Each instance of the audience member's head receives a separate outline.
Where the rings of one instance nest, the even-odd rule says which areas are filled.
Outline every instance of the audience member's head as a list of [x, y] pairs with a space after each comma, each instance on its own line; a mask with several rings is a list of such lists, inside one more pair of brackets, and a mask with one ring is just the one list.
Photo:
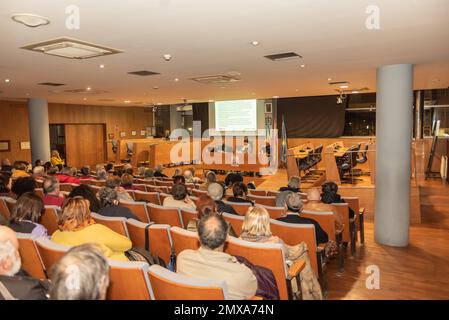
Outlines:
[[90, 173], [90, 168], [86, 166], [85, 166], [81, 168], [80, 171], [82, 176], [88, 176]]
[[19, 272], [21, 267], [21, 260], [19, 252], [19, 243], [16, 236], [15, 232], [11, 229], [4, 226], [0, 226], [0, 276], [13, 276]]
[[328, 182], [323, 183], [322, 188], [322, 192], [325, 193], [331, 193], [329, 192], [337, 193], [338, 191], [338, 186], [335, 182], [331, 181], [326, 181]]
[[249, 208], [245, 216], [244, 221], [242, 227], [242, 233], [245, 233], [251, 236], [264, 237], [271, 237], [270, 222], [270, 217], [268, 211], [264, 208], [259, 206], [255, 206]]
[[51, 157], [59, 157], [59, 152], [56, 150], [52, 150], [51, 153]]
[[35, 162], [35, 167], [42, 166], [43, 166], [43, 161], [39, 159], [38, 158]]
[[59, 168], [56, 166], [52, 166], [47, 170], [47, 174], [49, 175], [53, 175], [59, 172]]
[[43, 185], [43, 190], [44, 194], [48, 194], [55, 195], [59, 196], [60, 190], [60, 185], [58, 179], [52, 176], [49, 176], [44, 180]]
[[184, 177], [186, 182], [192, 182], [193, 180], [193, 176], [191, 171], [189, 170], [185, 170], [183, 174]]
[[71, 174], [71, 176], [77, 176], [78, 172], [77, 168], [76, 167], [72, 167], [70, 168]]
[[125, 164], [123, 168], [124, 172], [130, 175], [133, 175], [133, 168], [131, 164], [130, 163], [126, 163], [128, 164]]
[[72, 189], [73, 190], [69, 193], [68, 198], [83, 197], [81, 198], [85, 199], [89, 201], [89, 207], [91, 212], [98, 212], [100, 209], [100, 203], [93, 190], [92, 187], [86, 184], [82, 184], [78, 186]]
[[20, 197], [15, 204], [11, 214], [10, 221], [12, 223], [20, 223], [26, 220], [32, 222], [39, 223], [44, 209], [44, 205], [42, 200], [39, 196], [32, 192], [27, 192]]
[[117, 176], [111, 176], [113, 177], [109, 177], [106, 181], [105, 186], [111, 188], [115, 189], [116, 188], [120, 187], [121, 183], [121, 178]]
[[97, 173], [100, 169], [104, 169], [104, 165], [102, 164], [97, 164], [96, 167], [96, 171]]
[[30, 177], [22, 177], [15, 180], [12, 185], [12, 191], [17, 197], [18, 198], [23, 194], [27, 192], [34, 192], [34, 189], [37, 187], [34, 178]]
[[104, 169], [99, 169], [101, 170], [97, 171], [97, 176], [98, 180], [107, 180], [108, 176], [108, 174], [106, 170]]
[[63, 167], [61, 171], [60, 169], [60, 172], [62, 175], [73, 176], [73, 173], [71, 168], [69, 167]]
[[198, 213], [198, 218], [200, 219], [204, 216], [211, 214], [213, 214], [217, 212], [217, 206], [215, 202], [210, 196], [206, 195], [200, 195], [196, 201], [197, 202], [195, 202]]
[[144, 176], [145, 168], [144, 166], [139, 166], [137, 169], [137, 175], [141, 177], [143, 177]]
[[173, 177], [173, 184], [185, 184], [186, 182], [186, 180], [184, 176], [182, 175], [177, 175]]
[[134, 179], [132, 175], [128, 173], [126, 173], [122, 175], [121, 180], [121, 186], [125, 187], [123, 188], [131, 187], [133, 184]]
[[292, 212], [301, 212], [303, 208], [303, 205], [302, 200], [299, 194], [294, 192], [290, 192], [292, 193], [288, 193], [285, 200], [286, 200], [286, 205], [288, 210]]
[[98, 197], [100, 201], [101, 208], [111, 206], [118, 205], [119, 201], [118, 198], [118, 194], [116, 190], [111, 188], [106, 187], [102, 187], [98, 192]]
[[187, 187], [183, 184], [177, 184], [173, 185], [171, 193], [173, 197], [174, 200], [183, 200], [187, 197], [188, 193]]
[[10, 174], [4, 173], [0, 173], [0, 194], [2, 194], [9, 193], [11, 190], [11, 181]]
[[234, 197], [245, 198], [248, 192], [247, 186], [242, 182], [235, 182], [232, 188]]
[[211, 250], [222, 251], [228, 234], [228, 226], [227, 224], [221, 215], [210, 214], [205, 216], [199, 220], [197, 228], [201, 247]]
[[5, 158], [6, 159], [2, 159], [1, 164], [2, 167], [7, 167], [11, 166], [11, 163], [9, 159]]
[[45, 162], [43, 165], [45, 168], [46, 172], [48, 172], [48, 171], [51, 167], [51, 162], [49, 161]]
[[301, 180], [299, 176], [291, 176], [288, 182], [288, 187], [292, 189], [299, 189], [300, 187]]
[[208, 184], [216, 182], [216, 176], [214, 172], [212, 171], [208, 171], [206, 175], [206, 183]]
[[73, 198], [69, 198], [63, 207], [61, 214], [58, 221], [58, 227], [60, 231], [77, 231], [82, 229], [90, 225], [95, 223], [91, 216], [89, 205], [90, 205], [89, 201], [79, 196]]
[[144, 178], [152, 178], [154, 175], [154, 171], [150, 168], [145, 168], [144, 172], [143, 174]]
[[51, 273], [50, 298], [54, 300], [105, 300], [107, 290], [109, 283], [109, 265], [99, 246], [94, 244], [83, 244], [69, 250], [52, 268]]
[[112, 163], [107, 163], [105, 167], [105, 170], [108, 172], [112, 171], [114, 168], [114, 164]]
[[17, 170], [23, 171], [27, 171], [27, 167], [26, 163], [25, 163], [22, 161], [15, 161], [14, 165], [14, 169]]
[[320, 197], [321, 197], [319, 188], [315, 187], [312, 187], [308, 189], [307, 194], [307, 199], [310, 201], [320, 201]]
[[154, 171], [158, 173], [162, 173], [163, 171], [163, 166], [159, 164], [155, 167]]
[[223, 186], [219, 183], [218, 183], [215, 182], [208, 185], [208, 189], [207, 192], [210, 197], [214, 200], [217, 201], [222, 200], [224, 194], [224, 190]]
[[176, 168], [174, 173], [173, 176], [173, 177], [182, 175], [182, 170], [180, 168]]
[[36, 178], [41, 178], [45, 176], [45, 167], [41, 166], [35, 166], [33, 169], [33, 176]]
[[225, 179], [225, 184], [227, 188], [231, 187], [234, 183], [239, 182], [243, 182], [243, 178], [240, 174], [231, 172], [231, 173], [228, 174]]

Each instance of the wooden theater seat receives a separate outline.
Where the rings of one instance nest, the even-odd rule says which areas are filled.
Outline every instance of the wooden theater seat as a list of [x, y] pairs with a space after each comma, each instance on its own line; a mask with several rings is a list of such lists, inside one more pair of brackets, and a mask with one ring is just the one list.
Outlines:
[[44, 192], [42, 188], [35, 188], [34, 190], [35, 194], [39, 196], [42, 200], [44, 197]]
[[187, 228], [189, 222], [194, 219], [198, 219], [198, 213], [196, 210], [190, 209], [180, 209], [180, 212], [182, 219], [184, 227]]
[[228, 292], [226, 283], [223, 281], [217, 281], [187, 277], [176, 273], [157, 265], [152, 265], [149, 269], [149, 278], [154, 295], [156, 300], [221, 300], [228, 299]]
[[51, 276], [50, 272], [52, 267], [71, 247], [56, 243], [52, 241], [46, 237], [40, 237], [35, 240], [35, 243], [37, 248], [48, 277]]
[[253, 189], [249, 189], [248, 191], [250, 195], [261, 196], [267, 196], [267, 190], [261, 190]]
[[198, 197], [202, 195], [206, 195], [208, 194], [207, 191], [203, 190], [195, 189], [190, 190], [192, 191], [192, 195]]
[[150, 221], [154, 222], [158, 224], [167, 224], [171, 226], [177, 226], [183, 228], [184, 226], [182, 220], [181, 215], [178, 208], [168, 207], [161, 206], [149, 203], [148, 205], [148, 210]]
[[61, 183], [60, 186], [60, 191], [64, 191], [71, 192], [74, 188], [78, 186], [77, 184], [69, 183]]
[[342, 197], [342, 198], [354, 212], [354, 222], [356, 230], [359, 231], [360, 235], [360, 242], [363, 246], [364, 242], [364, 218], [365, 208], [360, 208], [359, 198], [357, 197]]
[[349, 218], [349, 208], [348, 203], [336, 203], [332, 205], [335, 213], [340, 215], [342, 217], [342, 221], [344, 225], [344, 228], [342, 234], [342, 241], [350, 244], [351, 250], [351, 255], [354, 255], [356, 250], [356, 225], [354, 220]]
[[244, 216], [237, 215], [233, 214], [226, 213], [222, 213], [223, 218], [228, 222], [231, 224], [232, 228], [238, 236], [241, 234], [243, 222], [244, 220]]
[[174, 252], [177, 256], [181, 252], [187, 249], [197, 250], [200, 246], [198, 235], [196, 232], [188, 231], [184, 229], [177, 227], [171, 227], [170, 230], [171, 240], [172, 238]]
[[142, 201], [152, 203], [157, 205], [161, 205], [159, 194], [156, 192], [147, 192], [136, 190], [134, 192], [134, 199], [137, 201]]
[[268, 206], [262, 205], [260, 206], [264, 208], [268, 211], [271, 219], [276, 219], [284, 215], [286, 211], [285, 207]]
[[8, 219], [11, 217], [13, 210], [17, 201], [14, 199], [8, 197], [4, 197], [3, 199], [6, 206], [8, 210], [7, 212], [8, 216], [7, 215]]
[[145, 202], [137, 201], [138, 202], [120, 200], [120, 204], [121, 206], [129, 208], [140, 221], [145, 222], [150, 222], [149, 214], [148, 213], [147, 206]]
[[154, 298], [148, 276], [149, 265], [145, 262], [129, 261], [122, 261], [108, 260], [110, 268], [109, 274], [110, 282], [107, 293], [107, 300], [153, 300]]
[[148, 251], [152, 254], [162, 259], [168, 265], [172, 249], [172, 242], [170, 232], [170, 226], [165, 224], [143, 223], [133, 219], [128, 219], [126, 222], [128, 233], [134, 247], [142, 248]]
[[42, 214], [40, 223], [47, 228], [48, 235], [52, 235], [54, 232], [58, 230], [58, 223], [60, 211], [60, 208], [56, 206], [45, 206], [44, 213]]
[[249, 203], [239, 203], [223, 200], [224, 203], [230, 206], [240, 215], [244, 216], [250, 207], [252, 207], [253, 206]]
[[246, 197], [248, 197], [248, 199], [258, 204], [262, 205], [275, 207], [276, 205], [276, 197], [272, 196], [259, 196], [250, 194]]
[[160, 194], [159, 192], [160, 202], [162, 206], [163, 204], [165, 199], [169, 197], [173, 197], [172, 196], [170, 193], [162, 192]]
[[46, 279], [46, 275], [44, 266], [38, 251], [35, 241], [36, 237], [29, 234], [20, 233], [16, 233], [19, 243], [19, 251], [21, 258], [21, 268], [27, 272], [31, 277], [42, 280]]
[[96, 223], [101, 224], [116, 232], [117, 233], [126, 237], [129, 237], [126, 222], [127, 219], [123, 217], [111, 217], [105, 216], [95, 213], [91, 213], [92, 218], [94, 219]]
[[9, 220], [11, 215], [10, 216], [10, 211], [6, 201], [7, 197], [0, 197], [0, 214], [7, 220]]

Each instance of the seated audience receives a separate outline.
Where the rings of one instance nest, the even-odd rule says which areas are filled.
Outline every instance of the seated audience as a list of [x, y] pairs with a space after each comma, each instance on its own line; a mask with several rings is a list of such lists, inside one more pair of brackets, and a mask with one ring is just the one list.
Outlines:
[[134, 201], [134, 200], [130, 194], [122, 187], [121, 186], [122, 181], [120, 177], [116, 176], [112, 176], [107, 179], [106, 182], [105, 186], [116, 190], [117, 192], [119, 201]]
[[146, 168], [142, 165], [141, 165], [137, 167], [137, 177], [142, 178], [144, 177], [144, 173]]
[[194, 183], [194, 181], [192, 173], [190, 170], [185, 170], [183, 174], [183, 175], [185, 179], [186, 183]]
[[162, 165], [157, 165], [155, 168], [154, 173], [154, 177], [165, 177], [165, 178], [168, 176], [163, 173], [163, 169]]
[[145, 168], [143, 176], [144, 179], [152, 179], [154, 176], [154, 171], [150, 168]]
[[126, 173], [132, 176], [133, 174], [133, 168], [131, 164], [130, 163], [126, 163], [123, 168], [124, 173]]
[[208, 187], [211, 183], [215, 183], [216, 181], [216, 176], [214, 172], [212, 171], [208, 171], [206, 175], [206, 180], [203, 184], [199, 185], [199, 189], [205, 191], [209, 190], [208, 189]]
[[13, 182], [11, 190], [15, 196], [16, 200], [17, 199], [23, 194], [29, 192], [34, 192], [34, 190], [37, 186], [35, 181], [34, 178], [30, 177], [23, 177], [17, 179]]
[[55, 177], [49, 176], [44, 180], [43, 185], [44, 198], [43, 199], [44, 205], [47, 205], [62, 206], [63, 202], [64, 202], [65, 198], [61, 192], [60, 191], [60, 186], [59, 182]]
[[80, 180], [77, 178], [73, 176], [73, 173], [70, 167], [64, 167], [60, 172], [60, 173], [56, 175], [56, 176], [60, 183], [67, 183], [76, 184], [80, 184]]
[[10, 174], [6, 172], [2, 172], [4, 173], [0, 173], [0, 196], [2, 196], [14, 198], [15, 196], [13, 192], [11, 190], [12, 181], [10, 177]]
[[[331, 204], [327, 204], [322, 202], [320, 192], [318, 188], [310, 188], [307, 193], [308, 198], [308, 202], [305, 204], [303, 209], [309, 211], [315, 211], [334, 212], [334, 209]], [[335, 214], [335, 224], [336, 232], [338, 233], [342, 231], [344, 227], [343, 221], [341, 216], [337, 214]]]
[[75, 246], [87, 243], [96, 243], [101, 246], [102, 251], [105, 257], [115, 260], [129, 261], [124, 253], [132, 248], [132, 243], [128, 238], [117, 233], [103, 225], [95, 223], [91, 216], [89, 208], [89, 201], [80, 197], [69, 198], [62, 210], [58, 223], [59, 230], [55, 231], [52, 236], [52, 241], [69, 246]]
[[290, 191], [286, 191], [281, 193], [278, 197], [277, 202], [278, 206], [285, 206], [287, 210], [285, 214], [277, 219], [277, 220], [288, 223], [305, 224], [313, 224], [315, 227], [315, 231], [316, 241], [317, 245], [327, 243], [329, 240], [327, 233], [322, 229], [318, 222], [312, 219], [302, 217], [300, 214], [303, 210], [303, 206], [301, 198], [298, 194]]
[[101, 207], [100, 202], [96, 195], [91, 186], [83, 184], [76, 187], [69, 193], [68, 198], [81, 197], [84, 199], [88, 200], [90, 204], [89, 207], [91, 212], [99, 213], [98, 212]]
[[47, 175], [49, 175], [53, 176], [57, 174], [58, 172], [59, 174], [59, 168], [56, 166], [52, 167], [54, 166], [50, 167], [47, 171]]
[[35, 162], [35, 167], [42, 166], [44, 166], [44, 162], [40, 159], [37, 159]]
[[[280, 243], [284, 248], [287, 268], [291, 265], [293, 261], [300, 259], [305, 262], [305, 267], [300, 273], [302, 298], [305, 300], [319, 300], [323, 299], [320, 285], [311, 266], [306, 244], [302, 242], [294, 246], [289, 246], [284, 243], [283, 240], [276, 236], [273, 236], [270, 229], [270, 218], [269, 214], [265, 208], [259, 206], [249, 208], [244, 220], [242, 227], [242, 231], [240, 238], [246, 241], [261, 243]], [[292, 283], [292, 287], [295, 294], [299, 290], [293, 280]]]
[[114, 169], [114, 164], [112, 163], [108, 163], [106, 164], [104, 169], [109, 173], [111, 173]]
[[25, 163], [18, 161], [16, 161], [14, 165], [14, 169], [12, 170], [12, 174], [11, 179], [15, 180], [16, 179], [23, 177], [29, 177], [30, 175], [27, 171], [27, 166]]
[[184, 185], [186, 184], [186, 180], [184, 176], [182, 175], [178, 175], [173, 177], [173, 184], [184, 184]]
[[[322, 186], [321, 201], [326, 204], [341, 203], [345, 203], [345, 202], [337, 192], [338, 192], [338, 186], [335, 182], [329, 181], [331, 182], [325, 182]], [[349, 208], [349, 215], [350, 219], [354, 219], [354, 212], [352, 208]]]
[[65, 161], [61, 158], [59, 152], [56, 150], [52, 150], [51, 153], [51, 157], [50, 161], [52, 166], [63, 166], [65, 165]]
[[123, 217], [128, 219], [131, 218], [140, 221], [132, 212], [129, 208], [120, 206], [119, 203], [117, 191], [113, 189], [106, 187], [102, 187], [98, 192], [98, 197], [100, 201], [101, 208], [97, 213], [104, 216], [115, 217]]
[[172, 196], [170, 197], [166, 197], [163, 202], [163, 206], [170, 207], [175, 207], [181, 209], [191, 209], [195, 210], [196, 206], [194, 202], [192, 201], [188, 195], [188, 191], [186, 186], [183, 184], [174, 184], [171, 192]]
[[278, 190], [282, 192], [283, 191], [301, 192], [300, 190], [300, 186], [301, 180], [299, 176], [293, 176], [289, 179], [287, 187], [282, 187]]
[[223, 199], [224, 193], [224, 187], [219, 183], [214, 182], [214, 183], [209, 184], [207, 191], [209, 196], [214, 200], [217, 206], [217, 211], [220, 213], [226, 212], [224, 213], [234, 214], [238, 215], [238, 213], [229, 205], [224, 203], [222, 199]]
[[100, 181], [105, 181], [107, 180], [109, 175], [107, 171], [104, 169], [99, 169], [101, 170], [97, 171], [97, 175], [96, 179]]
[[249, 299], [255, 295], [257, 288], [257, 279], [251, 270], [243, 264], [239, 263], [235, 257], [223, 252], [224, 246], [228, 233], [228, 226], [224, 220], [220, 215], [205, 215], [198, 223], [198, 233], [201, 246], [198, 250], [185, 250], [180, 253], [177, 258], [177, 273], [191, 277], [224, 281], [227, 285], [229, 295], [231, 299], [236, 300]]
[[126, 190], [134, 190], [133, 185], [134, 179], [132, 175], [128, 173], [126, 173], [122, 175], [121, 180], [121, 186]]
[[98, 164], [96, 165], [95, 174], [97, 174], [99, 170], [104, 169], [105, 169], [104, 165], [102, 164]]
[[231, 172], [231, 173], [228, 174], [225, 179], [225, 184], [226, 188], [230, 188], [235, 184], [233, 183], [239, 182], [243, 182], [243, 178], [240, 174]]
[[37, 180], [43, 180], [45, 177], [46, 176], [45, 167], [41, 166], [35, 166], [33, 169], [33, 177]]
[[81, 180], [89, 180], [94, 178], [92, 177], [94, 176], [90, 175], [90, 168], [89, 166], [85, 166], [80, 169], [81, 175], [79, 178]]
[[1, 163], [1, 167], [0, 171], [9, 172], [11, 173], [13, 168], [9, 159], [2, 159]]
[[[100, 247], [94, 244], [84, 244], [70, 249], [52, 268], [51, 273], [50, 298], [53, 300], [105, 300], [108, 286], [109, 286], [109, 265], [107, 260], [103, 255]], [[77, 277], [77, 285], [67, 286], [73, 276]]]
[[180, 168], [176, 168], [173, 175], [172, 176], [173, 179], [175, 176], [182, 176], [182, 170]]
[[21, 271], [21, 258], [19, 252], [19, 244], [15, 232], [9, 228], [4, 226], [0, 226], [0, 282], [5, 289], [3, 293], [0, 292], [0, 300], [11, 300], [15, 299], [22, 300], [47, 300], [47, 284], [38, 280], [28, 276], [24, 271]]
[[230, 202], [243, 203], [249, 203], [253, 205], [255, 204], [251, 201], [252, 200], [247, 199], [248, 190], [246, 185], [242, 182], [235, 182], [232, 188], [233, 194], [233, 196], [228, 198], [229, 203]]
[[12, 211], [9, 223], [9, 227], [16, 232], [23, 233], [27, 233], [38, 237], [43, 236], [47, 236], [47, 230], [44, 226], [39, 223], [44, 210], [44, 205], [42, 199], [37, 195], [31, 192], [23, 194], [16, 202]]

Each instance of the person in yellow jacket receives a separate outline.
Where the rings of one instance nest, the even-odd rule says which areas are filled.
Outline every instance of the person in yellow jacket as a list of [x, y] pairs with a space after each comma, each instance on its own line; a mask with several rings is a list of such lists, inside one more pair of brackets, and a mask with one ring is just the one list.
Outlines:
[[75, 246], [87, 243], [94, 243], [100, 246], [105, 257], [115, 260], [129, 261], [124, 253], [132, 248], [132, 243], [128, 238], [117, 233], [106, 226], [96, 223], [91, 216], [89, 207], [90, 205], [89, 201], [81, 197], [75, 197], [68, 200], [64, 206], [58, 224], [59, 230], [55, 231], [50, 240], [68, 246]]
[[51, 153], [51, 160], [50, 158], [51, 164], [52, 166], [56, 166], [60, 165], [64, 166], [65, 165], [65, 161], [61, 158], [58, 151], [56, 150], [52, 150]]

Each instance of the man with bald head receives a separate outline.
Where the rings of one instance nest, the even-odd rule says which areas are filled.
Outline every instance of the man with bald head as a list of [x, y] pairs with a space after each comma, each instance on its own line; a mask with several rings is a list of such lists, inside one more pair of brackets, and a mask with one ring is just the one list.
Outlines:
[[26, 275], [25, 272], [21, 271], [21, 260], [19, 252], [19, 244], [15, 232], [11, 229], [4, 226], [0, 226], [0, 300], [42, 300], [47, 299], [45, 284]]
[[235, 257], [223, 252], [224, 246], [228, 232], [228, 226], [223, 218], [219, 215], [210, 214], [204, 217], [199, 221], [197, 229], [201, 246], [198, 250], [185, 250], [180, 253], [177, 259], [177, 273], [192, 277], [226, 282], [230, 298], [236, 300], [249, 299], [255, 295], [257, 288], [257, 279], [251, 270], [244, 265], [239, 263]]
[[50, 176], [49, 176], [44, 180], [43, 185], [44, 196], [43, 201], [45, 206], [46, 205], [62, 206], [63, 203], [65, 199], [63, 195], [61, 194], [60, 189], [60, 185], [58, 179], [54, 177]]

